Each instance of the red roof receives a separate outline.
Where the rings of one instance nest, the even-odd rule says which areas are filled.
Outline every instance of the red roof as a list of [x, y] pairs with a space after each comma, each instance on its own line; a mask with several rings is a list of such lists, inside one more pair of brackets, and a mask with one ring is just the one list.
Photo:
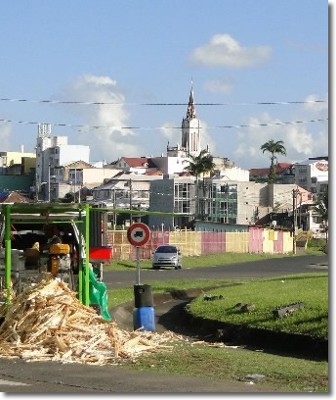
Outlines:
[[0, 203], [5, 203], [3, 204], [10, 203], [30, 203], [31, 201], [28, 197], [24, 196], [17, 192], [14, 191], [10, 193], [5, 197], [0, 199]]
[[122, 158], [130, 167], [137, 168], [156, 168], [156, 164], [155, 166], [151, 159], [151, 158], [144, 157], [132, 158], [126, 157], [122, 157]]
[[148, 171], [146, 171], [145, 175], [153, 176], [157, 175], [159, 176], [164, 175], [161, 173], [163, 172], [158, 169], [152, 169]]
[[[267, 176], [269, 172], [269, 167], [267, 168], [254, 168], [249, 170], [250, 174], [250, 175]], [[276, 173], [280, 173], [285, 170], [291, 167], [294, 164], [288, 163], [280, 163], [276, 164]]]

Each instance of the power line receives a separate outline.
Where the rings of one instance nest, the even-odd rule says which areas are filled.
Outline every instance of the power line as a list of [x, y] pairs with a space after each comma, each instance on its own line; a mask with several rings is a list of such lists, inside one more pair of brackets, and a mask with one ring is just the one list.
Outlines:
[[[181, 129], [180, 126], [153, 127], [137, 126], [126, 126], [104, 125], [73, 124], [61, 123], [50, 123], [50, 125], [57, 127], [66, 127], [80, 129], [103, 129], [126, 130], [160, 130]], [[232, 129], [255, 128], [281, 126], [303, 124], [320, 122], [324, 122], [328, 121], [328, 118], [323, 119], [320, 118], [316, 119], [312, 119], [304, 121], [303, 120], [287, 121], [280, 121], [271, 123], [249, 124], [227, 125], [207, 126], [206, 129]], [[37, 125], [42, 122], [34, 121], [13, 120], [9, 119], [0, 119], [0, 123], [8, 123], [30, 125]]]
[[[12, 98], [0, 98], [0, 101], [5, 102], [35, 103], [40, 104], [57, 104], [80, 105], [112, 105], [139, 106], [186, 106], [189, 104], [184, 102], [180, 103], [168, 102], [146, 103], [139, 103], [135, 102], [131, 103], [123, 102], [107, 102], [87, 101], [65, 100], [37, 100], [22, 98], [24, 99]], [[282, 105], [305, 104], [312, 104], [327, 103], [327, 100], [307, 100], [303, 101], [267, 101], [252, 103], [245, 102], [237, 103], [195, 103], [195, 106], [243, 106], [266, 105]]]

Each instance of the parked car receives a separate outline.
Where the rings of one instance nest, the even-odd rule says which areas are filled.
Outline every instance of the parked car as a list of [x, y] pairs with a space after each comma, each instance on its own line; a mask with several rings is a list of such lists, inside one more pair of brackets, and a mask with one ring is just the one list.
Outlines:
[[152, 258], [152, 269], [158, 269], [161, 267], [173, 267], [176, 269], [182, 269], [182, 257], [181, 252], [177, 246], [173, 245], [159, 245], [153, 253]]

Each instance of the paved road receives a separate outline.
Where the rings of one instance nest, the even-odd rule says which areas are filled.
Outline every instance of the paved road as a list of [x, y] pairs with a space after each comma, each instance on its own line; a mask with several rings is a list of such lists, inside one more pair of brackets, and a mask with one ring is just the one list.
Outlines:
[[0, 391], [8, 393], [46, 393], [50, 394], [57, 393], [87, 393], [120, 393], [124, 394], [151, 393], [156, 393], [160, 394], [169, 393], [239, 393], [246, 392], [250, 393], [270, 391], [274, 393], [274, 389], [266, 389], [257, 384], [253, 385], [243, 382], [231, 382], [225, 381], [215, 382], [205, 379], [187, 377], [180, 375], [175, 376], [160, 374], [154, 371], [146, 372], [131, 371], [122, 367], [114, 366], [92, 366], [77, 364], [62, 364], [55, 362], [41, 362], [27, 363], [22, 360], [14, 360], [0, 359]]
[[[117, 366], [90, 366], [78, 364], [60, 364], [56, 362], [45, 362], [27, 363], [22, 360], [0, 359], [0, 392], [11, 393], [46, 393], [50, 394], [57, 393], [124, 393], [132, 394], [143, 393], [173, 393], [265, 393], [276, 392], [272, 389], [263, 388], [257, 384], [253, 386], [243, 382], [212, 382], [205, 379], [159, 374], [154, 371], [148, 372], [131, 371], [125, 368]], [[152, 280], [212, 278], [225, 279], [239, 279], [276, 276], [293, 273], [300, 273], [312, 271], [325, 271], [328, 266], [328, 256], [306, 256], [304, 257], [292, 257], [225, 266], [178, 270], [142, 271], [142, 278], [144, 282]], [[133, 285], [136, 278], [134, 270], [130, 271], [119, 271], [104, 273], [104, 280], [109, 288], [126, 287]]]
[[[151, 270], [141, 270], [141, 284], [151, 281], [157, 281], [187, 279], [193, 280], [202, 278], [205, 279], [224, 279], [233, 280], [280, 276], [291, 274], [313, 272], [322, 272], [328, 269], [328, 255], [313, 256], [292, 256], [281, 258], [262, 260], [245, 263], [240, 263], [229, 265], [210, 267], [184, 268], [180, 270], [169, 269]], [[130, 287], [136, 283], [136, 271], [133, 269], [129, 271], [114, 271], [104, 272], [104, 281], [109, 289], [114, 288]]]

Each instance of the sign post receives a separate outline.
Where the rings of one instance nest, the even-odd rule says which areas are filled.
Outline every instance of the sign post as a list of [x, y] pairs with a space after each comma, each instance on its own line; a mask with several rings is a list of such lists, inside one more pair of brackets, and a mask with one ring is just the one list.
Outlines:
[[155, 316], [150, 285], [140, 285], [140, 247], [147, 243], [150, 237], [150, 229], [145, 223], [134, 223], [127, 229], [127, 237], [129, 242], [136, 247], [136, 284], [134, 285], [135, 305], [133, 312], [133, 321], [134, 329], [142, 329], [150, 331], [155, 331]]
[[136, 273], [137, 271], [136, 278], [136, 285], [140, 285], [141, 284], [140, 279], [140, 247], [138, 246], [136, 246]]
[[134, 223], [128, 228], [127, 232], [127, 236], [128, 240], [132, 245], [136, 247], [136, 268], [137, 272], [136, 279], [136, 284], [140, 286], [140, 246], [145, 245], [148, 241], [150, 237], [150, 229], [146, 224], [142, 223]]

